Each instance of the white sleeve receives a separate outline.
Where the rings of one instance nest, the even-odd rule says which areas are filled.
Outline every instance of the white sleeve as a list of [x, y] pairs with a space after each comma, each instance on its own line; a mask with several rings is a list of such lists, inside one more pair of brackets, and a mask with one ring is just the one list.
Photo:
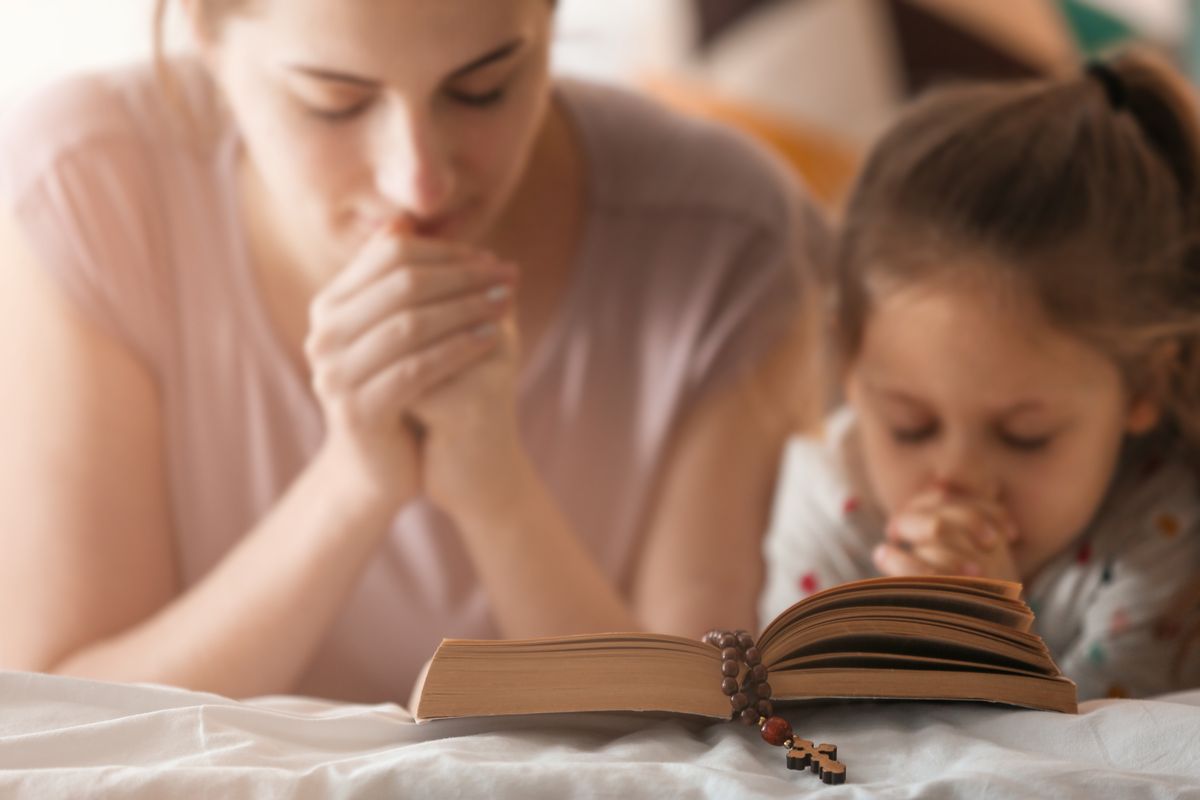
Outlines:
[[840, 465], [841, 461], [830, 446], [814, 439], [794, 438], [786, 446], [776, 490], [771, 522], [764, 544], [766, 579], [759, 605], [760, 629], [786, 608], [808, 595], [844, 582], [877, 576], [871, 557], [872, 550], [882, 539], [880, 516], [866, 506], [853, 490]]

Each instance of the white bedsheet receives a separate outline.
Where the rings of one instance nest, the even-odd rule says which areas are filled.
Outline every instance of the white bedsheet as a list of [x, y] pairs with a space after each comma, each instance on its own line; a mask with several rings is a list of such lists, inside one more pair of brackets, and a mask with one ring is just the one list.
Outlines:
[[958, 704], [904, 703], [827, 706], [788, 714], [802, 737], [837, 743], [850, 780], [840, 787], [824, 786], [812, 773], [786, 770], [782, 748], [769, 747], [744, 727], [613, 714], [416, 724], [400, 706], [335, 704], [292, 697], [263, 698], [246, 702], [158, 686], [113, 684], [0, 671], [0, 798], [190, 798], [465, 797], [535, 798], [588, 797], [637, 798], [723, 797], [922, 798], [1200, 798], [1200, 690], [1147, 701], [1104, 701], [1086, 704], [1077, 716]]

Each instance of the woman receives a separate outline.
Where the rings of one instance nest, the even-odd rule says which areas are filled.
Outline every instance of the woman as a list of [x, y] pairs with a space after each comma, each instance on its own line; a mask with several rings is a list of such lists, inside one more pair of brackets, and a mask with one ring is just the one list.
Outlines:
[[783, 427], [756, 403], [775, 338], [797, 311], [797, 251], [821, 235], [810, 211], [766, 163], [733, 137], [610, 90], [548, 79], [553, 4], [540, 0], [343, 3], [337, 0], [194, 0], [186, 4], [201, 59], [75, 79], [45, 92], [7, 120], [2, 152], [4, 314], [0, 363], [11, 378], [0, 402], [3, 441], [0, 595], [0, 666], [101, 678], [171, 683], [236, 696], [289, 691], [363, 701], [400, 699], [442, 636], [509, 637], [643, 627], [695, 635], [708, 625], [750, 626], [761, 568], [756, 555]]

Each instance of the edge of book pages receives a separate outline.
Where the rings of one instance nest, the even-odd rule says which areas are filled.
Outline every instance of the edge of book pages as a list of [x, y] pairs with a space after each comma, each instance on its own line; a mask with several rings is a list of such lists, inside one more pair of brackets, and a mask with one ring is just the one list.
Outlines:
[[[515, 716], [588, 712], [659, 712], [720, 719], [729, 718], [728, 699], [719, 692], [720, 656], [716, 648], [684, 637], [631, 633], [610, 633], [521, 640], [444, 640], [417, 680], [409, 707], [417, 721], [468, 716]], [[784, 708], [810, 701], [871, 700], [976, 701], [1071, 713], [1076, 712], [1076, 685], [1060, 673], [1038, 636], [1020, 631], [1019, 626], [998, 631], [1039, 647], [1044, 656], [1043, 673], [1035, 674], [1022, 665], [989, 666], [984, 672], [976, 662], [863, 653], [837, 653], [805, 659], [870, 663], [881, 658], [898, 659], [934, 669], [857, 666], [781, 668], [769, 674], [776, 705]], [[982, 597], [1008, 617], [1033, 620], [1027, 605], [1020, 601], [1020, 584], [971, 578], [900, 579], [876, 578], [831, 588], [797, 602], [765, 627], [760, 643], [793, 629], [779, 623], [790, 618], [819, 619], [820, 614], [806, 615], [804, 611], [829, 606], [887, 613], [886, 609], [844, 601], [846, 597], [913, 590], [917, 596], [944, 590], [971, 603]], [[980, 622], [985, 635], [992, 623]], [[537, 658], [540, 653], [554, 653], [552, 658]]]

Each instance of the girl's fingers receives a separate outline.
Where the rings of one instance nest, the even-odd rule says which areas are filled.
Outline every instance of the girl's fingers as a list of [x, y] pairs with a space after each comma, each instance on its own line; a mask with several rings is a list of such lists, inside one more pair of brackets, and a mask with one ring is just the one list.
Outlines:
[[915, 558], [941, 574], [958, 575], [977, 577], [982, 574], [982, 569], [977, 559], [952, 547], [946, 547], [934, 544], [914, 546], [911, 550], [911, 555]]
[[382, 419], [401, 412], [424, 394], [491, 354], [499, 344], [499, 326], [491, 323], [454, 335], [421, 352], [394, 363], [369, 378], [360, 388], [356, 396], [356, 410], [365, 419]]
[[306, 344], [311, 358], [335, 352], [378, 324], [386, 318], [403, 310], [482, 291], [511, 291], [515, 268], [509, 265], [497, 265], [485, 259], [475, 259], [470, 261], [448, 264], [434, 268], [407, 268], [391, 270], [369, 285], [337, 302], [327, 302], [313, 306], [310, 323], [310, 335]]
[[[961, 530], [971, 536], [976, 546], [989, 551], [1002, 542], [1010, 543], [1015, 540], [1015, 529], [1004, 510], [992, 503], [955, 498], [944, 495], [938, 497], [927, 494], [914, 499], [897, 518], [916, 516], [935, 519], [955, 529]], [[919, 534], [914, 526], [913, 535]]]
[[876, 547], [872, 555], [875, 566], [883, 575], [896, 577], [918, 575], [935, 575], [941, 573], [898, 545], [887, 543], [883, 543]]
[[896, 544], [884, 543], [877, 546], [873, 552], [873, 561], [882, 574], [892, 576], [931, 575], [960, 575], [974, 577], [982, 574], [982, 570], [977, 561], [963, 558], [962, 554], [950, 549], [933, 546], [922, 546], [909, 549]]
[[363, 333], [340, 352], [335, 359], [329, 359], [314, 370], [314, 377], [319, 379], [323, 390], [354, 388], [388, 366], [428, 349], [452, 335], [488, 324], [496, 324], [509, 308], [511, 296], [506, 287], [494, 287], [488, 290], [450, 301], [430, 304], [391, 315]]
[[[998, 543], [994, 540], [986, 545], [980, 545], [975, 532], [963, 526], [977, 521], [956, 520], [944, 512], [939, 515], [923, 513], [908, 513], [900, 515], [890, 522], [885, 530], [885, 538], [890, 542], [915, 552], [928, 548], [935, 549], [940, 552], [954, 553], [954, 565], [947, 568], [952, 572], [966, 574], [957, 564], [961, 562], [975, 564], [977, 569], [979, 560]], [[940, 566], [948, 566], [948, 557], [935, 559]]]

